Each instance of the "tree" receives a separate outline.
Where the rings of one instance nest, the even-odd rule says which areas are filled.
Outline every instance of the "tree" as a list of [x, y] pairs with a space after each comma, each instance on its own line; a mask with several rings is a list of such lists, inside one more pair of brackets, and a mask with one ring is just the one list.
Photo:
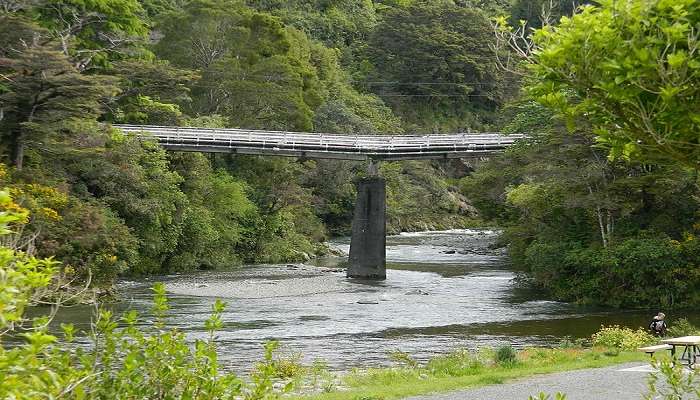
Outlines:
[[462, 188], [486, 218], [498, 221], [505, 228], [501, 240], [508, 244], [510, 257], [514, 265], [527, 271], [534, 282], [559, 299], [620, 306], [629, 305], [689, 305], [695, 303], [698, 249], [696, 216], [700, 206], [695, 174], [673, 164], [650, 164], [606, 158], [606, 150], [594, 146], [594, 136], [584, 120], [577, 120], [577, 130], [571, 133], [556, 119], [551, 111], [534, 102], [518, 104], [510, 125], [504, 130], [529, 133], [529, 139], [482, 165], [470, 176], [462, 180]]
[[17, 169], [22, 170], [26, 146], [38, 146], [49, 147], [42, 141], [71, 131], [73, 126], [81, 121], [94, 119], [100, 114], [104, 99], [116, 93], [115, 81], [111, 77], [82, 75], [71, 63], [67, 56], [49, 47], [29, 45], [23, 48], [11, 58], [0, 58], [0, 74], [5, 77], [4, 92], [0, 90], [0, 130], [3, 135], [2, 139], [11, 149], [13, 163]]
[[572, 123], [578, 117], [583, 117], [592, 123], [599, 143], [609, 148], [609, 156], [653, 160], [673, 160], [695, 169], [700, 163], [700, 19], [700, 3], [694, 0], [627, 0], [623, 1], [601, 0], [598, 6], [584, 6], [579, 13], [570, 18], [563, 18], [557, 27], [547, 26], [533, 33], [534, 50], [528, 58], [530, 71], [534, 79], [530, 92], [544, 104], [558, 111]]
[[194, 72], [177, 68], [162, 60], [145, 60], [135, 59], [115, 62], [109, 72], [119, 79], [120, 93], [115, 97], [110, 105], [110, 113], [104, 118], [113, 122], [175, 126], [181, 125], [183, 117], [180, 105], [191, 105], [191, 100], [189, 86], [199, 78]]
[[312, 38], [320, 41], [328, 46], [342, 49], [357, 44], [366, 40], [368, 35], [377, 23], [376, 6], [371, 0], [282, 0], [252, 0], [247, 3], [256, 9], [280, 16], [285, 23], [304, 32]]
[[516, 0], [510, 8], [510, 16], [511, 24], [517, 25], [522, 21], [527, 21], [527, 26], [533, 28], [539, 28], [543, 25], [548, 25], [556, 22], [563, 16], [569, 16], [573, 14], [578, 7], [584, 1], [574, 0]]
[[502, 100], [498, 90], [501, 76], [496, 67], [494, 54], [489, 46], [493, 36], [485, 13], [477, 9], [460, 7], [449, 1], [420, 1], [412, 2], [408, 7], [396, 7], [389, 10], [368, 41], [367, 56], [378, 72], [378, 80], [391, 82], [379, 85], [372, 87], [378, 94], [408, 96], [411, 103], [432, 102], [448, 97], [443, 103], [455, 104], [450, 95], [461, 99], [460, 103], [467, 103], [477, 108], [491, 109]]
[[196, 113], [210, 114], [215, 113], [228, 117], [230, 126], [255, 128], [311, 130], [312, 126], [312, 109], [320, 104], [322, 96], [317, 74], [310, 62], [312, 47], [307, 38], [301, 32], [285, 27], [279, 19], [250, 9], [240, 2], [198, 0], [187, 4], [182, 11], [171, 13], [162, 25], [164, 36], [156, 47], [156, 52], [178, 66], [198, 70], [202, 78], [193, 88], [192, 95], [195, 100], [190, 108]]
[[158, 271], [168, 267], [163, 265], [165, 259], [175, 251], [184, 229], [183, 215], [189, 202], [178, 186], [183, 180], [176, 172], [171, 170], [165, 150], [153, 142], [145, 142], [132, 137], [125, 137], [119, 134], [108, 136], [103, 134], [95, 138], [89, 149], [94, 150], [86, 154], [75, 150], [66, 156], [65, 167], [73, 181], [73, 191], [86, 198], [95, 198], [107, 205], [128, 225], [139, 240], [139, 262], [131, 264], [131, 272], [141, 273]]
[[243, 231], [248, 228], [243, 224], [257, 213], [257, 209], [247, 196], [248, 187], [242, 182], [236, 180], [222, 170], [214, 172], [204, 154], [188, 154], [171, 154], [170, 165], [183, 179], [180, 189], [188, 196], [189, 204], [183, 215], [184, 228], [176, 250], [168, 258], [166, 263], [170, 269], [176, 270], [232, 266], [253, 257], [249, 254], [242, 254], [237, 250], [242, 241]]
[[327, 133], [364, 135], [369, 134], [376, 133], [376, 128], [368, 121], [362, 118], [346, 105], [339, 101], [330, 101], [323, 104], [317, 111], [314, 116], [314, 126], [317, 131]]
[[36, 17], [38, 24], [48, 30], [50, 40], [57, 40], [64, 55], [71, 58], [74, 67], [79, 71], [83, 71], [95, 65], [104, 66], [111, 60], [123, 58], [126, 52], [135, 50], [144, 40], [148, 30], [142, 17], [144, 13], [138, 0], [40, 0], [25, 12]]

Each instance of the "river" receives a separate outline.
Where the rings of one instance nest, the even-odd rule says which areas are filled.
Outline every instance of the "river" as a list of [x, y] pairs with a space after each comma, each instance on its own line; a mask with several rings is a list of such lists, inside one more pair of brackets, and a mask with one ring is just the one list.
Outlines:
[[[150, 284], [163, 280], [170, 295], [172, 308], [168, 323], [186, 332], [190, 338], [206, 337], [202, 327], [216, 297], [225, 300], [229, 304], [223, 318], [225, 325], [219, 334], [222, 365], [240, 372], [246, 372], [253, 362], [261, 358], [263, 341], [274, 339], [280, 340], [282, 352], [288, 355], [298, 355], [307, 363], [319, 359], [335, 370], [390, 364], [387, 353], [392, 350], [406, 351], [420, 360], [458, 348], [473, 348], [511, 344], [516, 347], [531, 345], [557, 346], [566, 336], [574, 338], [588, 337], [604, 323], [643, 327], [656, 310], [630, 312], [578, 307], [570, 304], [545, 300], [541, 293], [519, 289], [503, 251], [491, 249], [498, 233], [490, 230], [454, 230], [441, 232], [407, 233], [387, 238], [388, 280], [380, 282], [365, 282], [346, 279], [338, 265], [344, 260], [339, 257], [320, 259], [308, 265], [258, 265], [222, 271], [205, 271], [119, 282], [119, 288], [125, 299], [115, 307], [119, 310], [135, 309], [143, 313], [147, 321], [150, 304]], [[63, 310], [57, 322], [72, 322], [84, 328], [88, 327], [90, 313], [80, 307]], [[338, 239], [331, 244], [347, 253], [349, 239]]]

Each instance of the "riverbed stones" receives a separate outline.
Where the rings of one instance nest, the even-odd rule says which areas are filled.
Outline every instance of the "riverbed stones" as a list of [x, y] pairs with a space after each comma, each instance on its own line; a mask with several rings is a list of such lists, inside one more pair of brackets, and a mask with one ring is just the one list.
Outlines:
[[276, 278], [268, 279], [261, 277], [255, 277], [248, 279], [234, 280], [224, 279], [207, 281], [208, 283], [180, 281], [166, 283], [166, 288], [169, 292], [181, 295], [226, 298], [250, 299], [301, 296], [333, 292], [342, 292], [345, 288], [344, 279], [330, 274], [319, 274], [304, 270], [290, 271], [283, 270], [290, 276], [283, 279]]

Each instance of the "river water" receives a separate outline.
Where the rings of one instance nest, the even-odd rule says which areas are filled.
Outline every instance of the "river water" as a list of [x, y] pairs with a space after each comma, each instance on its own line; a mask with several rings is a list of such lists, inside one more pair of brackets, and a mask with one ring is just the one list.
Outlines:
[[[319, 358], [336, 370], [389, 364], [388, 354], [392, 349], [407, 352], [420, 360], [455, 349], [511, 344], [517, 347], [532, 345], [557, 345], [566, 337], [588, 337], [603, 324], [643, 326], [656, 310], [628, 312], [576, 307], [570, 304], [545, 300], [541, 293], [519, 289], [504, 252], [491, 249], [498, 232], [486, 230], [455, 230], [441, 232], [407, 233], [387, 238], [388, 280], [381, 282], [366, 282], [346, 279], [344, 272], [338, 269], [343, 257], [333, 257], [314, 261], [313, 265], [251, 266], [223, 271], [207, 271], [159, 277], [136, 281], [122, 281], [119, 286], [125, 299], [115, 307], [119, 310], [134, 309], [142, 312], [147, 323], [150, 304], [150, 286], [155, 281], [164, 281], [170, 294], [172, 308], [168, 323], [186, 332], [190, 338], [207, 337], [202, 327], [215, 299], [220, 298], [229, 303], [223, 318], [225, 325], [219, 334], [222, 365], [243, 373], [262, 355], [262, 342], [273, 339], [280, 340], [283, 354], [300, 355], [307, 364]], [[58, 317], [59, 322], [70, 321], [85, 328], [89, 326], [89, 312], [81, 308], [69, 308]], [[331, 244], [342, 250], [348, 252], [349, 239], [338, 239]]]

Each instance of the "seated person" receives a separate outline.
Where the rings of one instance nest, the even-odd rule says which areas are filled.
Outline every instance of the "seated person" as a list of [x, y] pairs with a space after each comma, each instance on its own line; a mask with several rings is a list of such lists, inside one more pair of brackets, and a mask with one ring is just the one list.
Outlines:
[[665, 313], [659, 312], [653, 319], [649, 325], [649, 328], [654, 335], [659, 336], [665, 336], [666, 334], [667, 326], [665, 322]]

